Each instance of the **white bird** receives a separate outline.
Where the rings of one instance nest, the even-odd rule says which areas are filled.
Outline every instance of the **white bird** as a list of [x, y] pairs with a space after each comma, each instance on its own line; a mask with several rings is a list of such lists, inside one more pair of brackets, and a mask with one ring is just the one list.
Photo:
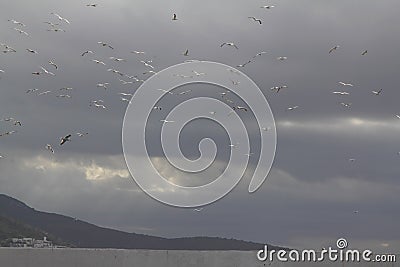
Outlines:
[[121, 100], [129, 103], [131, 102], [131, 100], [123, 97], [120, 97]]
[[258, 19], [254, 17], [249, 17], [247, 18], [254, 20], [252, 21], [257, 22], [261, 25], [262, 23], [261, 19]]
[[153, 109], [154, 110], [162, 110], [162, 107], [158, 106], [154, 106]]
[[240, 72], [236, 70], [228, 68], [227, 70], [231, 72], [232, 73], [239, 75], [240, 75]]
[[162, 93], [167, 93], [172, 95], [173, 93], [167, 90], [163, 89], [156, 89], [158, 90], [164, 92]]
[[185, 90], [187, 91], [180, 92], [179, 95], [185, 95], [192, 91], [193, 90]]
[[71, 87], [65, 87], [58, 89], [62, 91], [62, 90], [69, 91], [74, 89]]
[[143, 75], [150, 74], [156, 74], [156, 72], [152, 70], [148, 70], [150, 71], [143, 72]]
[[335, 91], [331, 93], [334, 93], [332, 94], [341, 95], [349, 95], [351, 94], [347, 92]]
[[96, 63], [96, 64], [100, 64], [105, 66], [106, 64], [102, 61], [94, 59], [92, 61]]
[[176, 121], [163, 120], [159, 120], [165, 124], [168, 123], [172, 123]]
[[353, 103], [345, 103], [344, 102], [340, 103], [341, 105], [347, 108], [350, 108], [352, 104]]
[[13, 19], [9, 19], [8, 21], [13, 23], [14, 24], [24, 27], [26, 26], [24, 23], [17, 21]]
[[47, 22], [43, 22], [49, 25], [54, 28], [55, 27], [61, 25], [58, 23], [54, 23], [46, 21]]
[[341, 84], [343, 86], [348, 86], [353, 87], [354, 85], [350, 83], [346, 83], [341, 81], [338, 83]]
[[1, 134], [0, 133], [0, 137], [4, 136], [8, 135], [6, 136], [11, 135], [17, 132], [18, 131], [8, 131], [6, 132], [5, 132]]
[[125, 81], [121, 79], [118, 80], [124, 85], [131, 84], [133, 83], [133, 81]]
[[67, 20], [67, 19], [60, 16], [59, 14], [51, 12], [51, 14], [52, 14], [57, 17], [60, 21], [63, 21], [67, 23], [68, 24], [70, 24], [69, 20]]
[[289, 86], [283, 85], [279, 86], [275, 86], [271, 88], [272, 91], [276, 91], [277, 93], [281, 92], [279, 91], [286, 88]]
[[58, 95], [55, 97], [64, 98], [71, 98], [71, 96], [66, 94], [60, 94], [62, 95]]
[[82, 56], [86, 55], [84, 54], [90, 54], [88, 53], [93, 54], [93, 51], [89, 50], [84, 51], [81, 55]]
[[192, 72], [197, 76], [205, 75], [205, 73], [199, 72], [193, 70]]
[[276, 6], [270, 5], [265, 5], [267, 6], [262, 6], [259, 8], [270, 9], [271, 9], [275, 7]]
[[365, 55], [369, 52], [366, 50], [364, 51], [363, 51], [361, 55]]
[[347, 160], [351, 163], [353, 163], [357, 160], [353, 158], [351, 158]]
[[204, 209], [202, 208], [196, 208], [198, 209], [194, 209], [194, 211], [199, 212], [200, 212]]
[[146, 67], [148, 67], [152, 69], [154, 69], [154, 67], [148, 63], [152, 62], [150, 61], [143, 61], [143, 60], [139, 62], [143, 63]]
[[45, 69], [44, 67], [40, 66], [40, 67], [43, 71], [45, 73], [52, 76], [55, 76], [55, 74]]
[[300, 107], [298, 106], [295, 106], [287, 108], [288, 111], [292, 111], [297, 109], [298, 108]]
[[77, 133], [78, 137], [83, 137], [89, 134], [90, 133], [85, 132], [87, 133], [83, 133], [77, 132], [76, 135]]
[[110, 49], [114, 49], [112, 46], [104, 42], [101, 41], [97, 42], [97, 43], [104, 47], [106, 47], [106, 46], [110, 48]]
[[121, 58], [111, 57], [108, 58], [117, 62], [123, 62], [121, 61], [126, 62], [126, 60]]
[[51, 29], [47, 29], [47, 31], [62, 32], [67, 32], [63, 29], [59, 28], [53, 28]]
[[58, 69], [58, 67], [53, 61], [49, 60], [48, 63], [54, 67], [56, 68], [54, 69]]
[[249, 110], [245, 107], [239, 106], [235, 107], [233, 107], [233, 111], [234, 110], [238, 109], [236, 110], [242, 110], [247, 112]]
[[263, 127], [262, 130], [265, 131], [269, 131], [273, 128], [269, 127]]
[[126, 93], [123, 92], [119, 93], [119, 94], [123, 96], [128, 96], [132, 97], [134, 95], [130, 93]]
[[133, 50], [135, 51], [131, 51], [131, 53], [138, 54], [145, 54], [145, 52], [143, 51], [139, 51]]
[[329, 52], [329, 53], [333, 53], [332, 52], [337, 50], [340, 46], [338, 45], [336, 45], [330, 49]]
[[222, 47], [226, 45], [229, 46], [233, 47], [237, 49], [238, 49], [238, 48], [235, 43], [231, 42], [225, 42], [221, 44], [220, 47]]
[[249, 60], [248, 61], [242, 64], [237, 65], [236, 67], [244, 67], [248, 64], [252, 62], [253, 61]]
[[15, 30], [21, 34], [26, 34], [24, 35], [28, 36], [30, 35], [26, 32], [18, 28], [14, 28], [14, 30]]
[[397, 119], [400, 119], [400, 115], [397, 114], [395, 115]]
[[380, 95], [383, 90], [384, 89], [381, 89], [377, 91], [372, 91], [373, 94], [377, 96]]
[[97, 7], [97, 4], [86, 4], [87, 7]]
[[99, 83], [98, 82], [97, 87], [101, 87], [102, 88], [107, 89], [107, 85], [110, 83]]
[[54, 154], [54, 151], [51, 145], [50, 144], [46, 144], [45, 148], [50, 151], [50, 152]]
[[49, 91], [40, 92], [42, 93], [36, 94], [39, 96], [46, 95], [52, 92], [48, 90]]
[[283, 56], [279, 56], [281, 57], [277, 57], [277, 60], [282, 61], [287, 60], [287, 57]]
[[239, 85], [240, 83], [240, 81], [237, 81], [231, 80], [232, 84], [235, 85]]
[[38, 52], [34, 50], [28, 48], [27, 50], [26, 48], [27, 51], [34, 54], [38, 54]]
[[37, 91], [40, 89], [34, 88], [30, 89], [29, 89], [25, 92], [28, 93], [32, 93]]
[[71, 141], [70, 138], [71, 138], [71, 134], [68, 135], [64, 137], [61, 137], [60, 140], [60, 145], [62, 145], [66, 143], [67, 142]]
[[254, 56], [252, 57], [255, 58], [263, 55], [264, 54], [268, 53], [264, 51], [258, 53]]
[[99, 108], [106, 109], [106, 106], [102, 104], [94, 103], [93, 102], [93, 106], [96, 106], [94, 107]]

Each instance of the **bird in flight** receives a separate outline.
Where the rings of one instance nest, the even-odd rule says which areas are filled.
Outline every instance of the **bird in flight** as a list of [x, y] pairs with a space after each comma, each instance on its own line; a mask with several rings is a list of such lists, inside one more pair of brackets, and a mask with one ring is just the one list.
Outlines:
[[163, 120], [159, 120], [165, 124], [168, 123], [172, 123], [176, 121]]
[[104, 88], [106, 90], [107, 89], [107, 85], [110, 83], [98, 83], [97, 86], [98, 87]]
[[251, 60], [248, 61], [242, 64], [237, 65], [236, 67], [244, 67], [248, 64], [252, 62]]
[[112, 46], [104, 42], [100, 41], [97, 42], [97, 43], [104, 47], [109, 47], [110, 49], [114, 49]]
[[276, 58], [280, 61], [288, 60], [287, 59], [287, 57], [283, 56], [281, 56]]
[[77, 132], [79, 133], [76, 133], [78, 137], [83, 137], [89, 134], [90, 133], [85, 132], [87, 133], [83, 133]]
[[297, 109], [298, 108], [300, 107], [298, 106], [295, 106], [287, 108], [288, 111], [292, 111]]
[[96, 63], [96, 64], [100, 64], [105, 66], [106, 64], [102, 61], [94, 59], [92, 61]]
[[350, 108], [352, 104], [353, 103], [345, 103], [344, 102], [340, 103], [341, 105], [347, 108]]
[[350, 95], [350, 93], [346, 92], [342, 91], [344, 92], [340, 91], [336, 91], [332, 92], [333, 94], [340, 95]]
[[30, 35], [26, 32], [18, 28], [14, 28], [14, 30], [15, 30], [21, 34], [26, 34], [24, 35], [28, 36]]
[[235, 47], [237, 50], [238, 48], [235, 43], [231, 42], [225, 42], [221, 44], [220, 47], [222, 47], [226, 45], [228, 46]]
[[350, 83], [346, 83], [341, 81], [338, 83], [341, 84], [343, 86], [348, 86], [353, 87], [354, 85]]
[[259, 8], [270, 9], [271, 9], [275, 7], [276, 6], [270, 5], [265, 5], [267, 6], [262, 6]]
[[377, 96], [378, 96], [382, 93], [383, 89], [381, 89], [377, 91], [372, 91], [373, 94]]
[[188, 56], [189, 54], [189, 50], [187, 48], [186, 50], [183, 54], [184, 56]]
[[50, 144], [46, 144], [45, 148], [51, 152], [53, 155], [54, 153], [54, 151], [51, 145]]
[[54, 67], [56, 68], [54, 69], [58, 69], [58, 67], [54, 62], [50, 60], [50, 61], [47, 62]]
[[329, 50], [329, 54], [332, 53], [332, 52], [337, 50], [340, 46], [338, 45], [336, 45]]
[[145, 54], [145, 52], [143, 51], [139, 51], [133, 50], [135, 51], [131, 51], [131, 53], [138, 54]]
[[89, 50], [85, 51], [80, 55], [83, 56], [86, 54], [90, 54], [88, 53], [93, 54], [93, 51]]
[[34, 50], [30, 49], [26, 49], [27, 51], [34, 54], [38, 54], [38, 52]]
[[261, 25], [262, 23], [261, 19], [258, 19], [254, 17], [249, 17], [247, 18], [254, 20], [252, 21], [257, 22]]
[[24, 27], [26, 26], [24, 23], [17, 21], [13, 19], [9, 19], [8, 21], [13, 23], [14, 24]]
[[287, 88], [287, 86], [285, 85], [281, 85], [283, 86], [275, 86], [271, 88], [272, 91], [276, 91], [276, 93], [277, 93], [281, 92], [279, 91], [285, 88]]
[[60, 140], [60, 145], [62, 145], [66, 143], [67, 142], [71, 141], [70, 138], [71, 138], [71, 134], [68, 135], [64, 137], [61, 137]]
[[361, 55], [366, 55], [368, 52], [368, 50], [364, 50], [366, 51], [363, 51]]
[[172, 20], [174, 21], [179, 20], [177, 18], [177, 14], [174, 13], [173, 16]]
[[67, 23], [68, 24], [70, 24], [69, 20], [67, 20], [67, 19], [60, 16], [59, 14], [55, 13], [52, 12], [51, 14], [55, 16], [61, 21], [63, 21]]
[[88, 4], [85, 6], [90, 7], [97, 7], [97, 4]]
[[55, 74], [45, 69], [44, 67], [40, 66], [40, 67], [43, 71], [44, 73], [52, 76], [55, 76]]

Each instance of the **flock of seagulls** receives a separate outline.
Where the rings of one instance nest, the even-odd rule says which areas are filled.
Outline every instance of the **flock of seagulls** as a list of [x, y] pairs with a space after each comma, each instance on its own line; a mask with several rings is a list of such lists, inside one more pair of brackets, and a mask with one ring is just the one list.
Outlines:
[[[110, 61], [117, 63], [124, 63], [131, 59], [112, 56], [107, 57], [109, 61], [93, 58], [97, 53], [93, 50], [86, 50], [78, 53], [83, 59], [87, 59], [96, 64], [102, 66], [107, 66]], [[137, 75], [128, 75], [117, 69], [109, 68], [105, 71], [118, 75], [119, 82], [123, 85], [130, 85], [145, 82]], [[46, 75], [50, 77], [56, 76], [60, 68], [55, 59], [50, 59], [47, 63], [48, 69], [41, 65], [39, 66], [40, 70], [31, 72], [34, 76]], [[147, 54], [145, 51], [133, 50], [129, 52], [141, 58], [137, 60], [147, 69], [141, 74], [146, 75], [153, 75], [157, 73], [156, 68], [152, 60], [146, 60], [141, 57]], [[67, 32], [59, 26], [63, 25], [68, 25], [72, 23], [66, 18], [56, 13], [51, 13], [58, 22], [47, 21], [43, 22], [50, 27], [47, 31], [62, 32]], [[232, 111], [228, 116], [234, 112], [248, 112], [248, 108], [234, 103], [229, 97], [227, 92], [221, 92], [220, 97], [232, 106]], [[28, 32], [23, 29], [27, 26], [23, 23], [12, 18], [7, 20], [15, 26], [13, 29], [18, 33], [25, 36], [31, 36]], [[239, 68], [244, 68], [268, 52], [261, 51], [241, 64], [235, 66]], [[89, 107], [101, 110], [106, 110], [107, 106], [102, 99], [89, 101]], [[49, 90], [43, 91], [37, 88], [31, 88], [26, 90], [26, 94], [35, 94], [39, 97], [53, 93]], [[4, 43], [0, 43], [1, 52], [5, 54], [10, 53], [17, 53], [16, 49], [9, 45]], [[130, 103], [133, 94], [128, 92], [118, 92], [119, 97], [122, 102]], [[105, 47], [109, 51], [117, 50], [114, 46], [107, 42], [98, 40], [97, 44], [101, 49]], [[192, 74], [176, 74], [177, 77], [186, 78], [191, 78], [207, 74], [192, 70]], [[72, 134], [67, 134], [60, 138], [59, 146], [63, 146], [72, 141]], [[158, 90], [165, 94], [174, 95], [185, 95], [190, 94], [191, 90], [187, 90], [175, 93], [160, 88]], [[13, 126], [22, 127], [21, 121], [11, 118], [5, 118], [0, 121], [11, 123]], [[239, 50], [238, 45], [234, 42], [223, 42], [218, 46], [221, 48], [230, 47]], [[279, 93], [283, 90], [287, 90], [288, 85], [278, 85], [270, 88], [271, 91]], [[95, 87], [107, 90], [111, 83], [102, 81], [97, 83]], [[332, 94], [345, 97], [350, 95], [350, 92], [343, 90], [332, 91]], [[260, 25], [264, 24], [262, 19], [252, 16], [248, 16], [249, 20]], [[17, 133], [16, 129], [7, 131], [0, 132], [0, 137], [8, 136]], [[340, 81], [337, 83], [344, 88], [351, 88], [355, 86], [352, 83]], [[340, 47], [340, 45], [335, 45], [328, 50], [328, 54], [334, 54]], [[44, 146], [46, 150], [53, 154], [55, 153], [53, 146], [49, 143]], [[66, 99], [71, 98], [73, 94], [57, 94], [56, 97]], [[26, 48], [26, 51], [33, 56], [40, 53], [32, 48]], [[286, 111], [294, 111], [300, 108], [297, 104], [286, 108]], [[379, 89], [372, 91], [372, 95], [379, 96], [383, 93], [383, 89]], [[259, 7], [266, 10], [276, 8], [272, 4]], [[189, 49], [182, 50], [181, 56], [189, 57]], [[73, 91], [73, 87], [61, 87], [59, 91]], [[346, 108], [351, 108], [352, 103], [344, 102], [339, 103]], [[77, 132], [76, 137], [86, 137], [89, 133], [85, 132], [83, 133]], [[289, 59], [285, 56], [280, 56], [275, 59], [282, 62]], [[159, 121], [164, 124], [173, 123], [175, 121], [163, 119]], [[164, 110], [161, 106], [154, 106], [152, 110], [157, 111]], [[95, 8], [99, 5], [97, 3], [91, 3], [85, 6]], [[177, 21], [178, 17], [175, 12], [172, 16], [172, 21]], [[237, 86], [241, 83], [231, 79], [232, 85]], [[272, 127], [262, 127], [262, 131], [270, 131]], [[6, 71], [0, 69], [0, 80]], [[240, 74], [232, 69], [227, 70], [233, 74]], [[361, 54], [363, 56], [367, 55], [368, 50], [364, 50]], [[234, 148], [239, 144], [230, 144], [229, 147]], [[352, 158], [348, 161], [353, 163], [357, 160]], [[395, 114], [396, 118], [400, 120], [400, 114]], [[210, 111], [210, 115], [216, 115], [216, 112]], [[254, 153], [250, 153], [246, 156], [250, 157]], [[202, 208], [194, 210], [200, 212]], [[1, 154], [0, 158], [5, 158]]]

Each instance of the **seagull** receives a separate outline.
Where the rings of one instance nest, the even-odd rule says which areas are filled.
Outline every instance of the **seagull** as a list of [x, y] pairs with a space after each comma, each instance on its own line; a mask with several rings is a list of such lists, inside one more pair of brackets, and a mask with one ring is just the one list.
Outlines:
[[358, 214], [360, 212], [358, 210], [354, 210], [353, 212], [354, 214]]
[[252, 62], [251, 60], [248, 61], [242, 64], [235, 66], [238, 67], [244, 67], [248, 64]]
[[352, 104], [353, 103], [345, 103], [344, 102], [340, 103], [341, 105], [347, 108], [350, 108]]
[[26, 34], [24, 35], [28, 36], [30, 35], [26, 32], [18, 28], [14, 28], [14, 30], [15, 30], [21, 34]]
[[162, 107], [158, 106], [154, 106], [153, 109], [154, 110], [162, 110]]
[[121, 100], [129, 103], [131, 102], [131, 100], [123, 97], [120, 97]]
[[156, 89], [158, 90], [164, 92], [162, 93], [167, 93], [172, 95], [173, 93], [167, 90], [163, 89]]
[[[237, 81], [231, 80], [232, 84], [235, 85], [239, 85], [240, 83], [240, 81]], [[224, 94], [226, 94], [225, 92]]]
[[264, 131], [268, 131], [272, 129], [271, 127], [263, 127], [262, 130]]
[[43, 22], [45, 23], [51, 26], [51, 27], [55, 27], [61, 25], [58, 23], [54, 23], [46, 21], [47, 22]]
[[149, 68], [154, 69], [154, 67], [148, 63], [152, 61], [143, 61], [143, 60], [139, 62], [143, 63], [146, 67], [151, 67]]
[[177, 19], [177, 14], [173, 14], [173, 16], [172, 20], [176, 21]]
[[275, 90], [277, 94], [278, 93], [279, 93], [281, 89], [287, 88], [289, 86], [283, 85], [281, 86], [275, 86], [270, 89], [273, 91]]
[[165, 124], [168, 123], [172, 123], [176, 121], [161, 120], [159, 120]]
[[21, 121], [15, 120], [14, 123], [15, 126], [20, 125], [18, 126], [22, 126], [22, 125]]
[[40, 89], [34, 88], [30, 89], [29, 89], [25, 92], [28, 93], [32, 93], [37, 91]]
[[197, 76], [205, 75], [205, 73], [201, 73], [193, 70], [192, 72]]
[[55, 67], [55, 69], [58, 69], [58, 67], [54, 62], [50, 60], [51, 61], [48, 61], [49, 64]]
[[265, 5], [267, 6], [262, 6], [259, 8], [270, 9], [271, 9], [275, 7], [276, 6], [270, 5]]
[[97, 42], [97, 43], [104, 47], [106, 47], [106, 46], [110, 48], [110, 49], [114, 49], [112, 46], [104, 42], [100, 41]]
[[99, 108], [106, 109], [105, 105], [101, 103], [103, 103], [103, 100], [95, 100], [90, 104], [89, 105], [89, 106], [93, 106], [92, 105], [96, 107], [97, 108]]
[[350, 93], [346, 92], [336, 91], [331, 93], [334, 93], [332, 94], [341, 95], [350, 95]]
[[365, 55], [369, 52], [366, 50], [364, 51], [363, 51], [361, 55]]
[[288, 111], [292, 111], [300, 107], [298, 106], [295, 106], [287, 108]]
[[133, 81], [125, 81], [121, 79], [118, 80], [124, 85], [131, 84], [133, 83]]
[[67, 23], [68, 24], [70, 24], [70, 22], [66, 19], [57, 14], [52, 12], [51, 14], [55, 15], [60, 21], [63, 21]]
[[83, 133], [77, 132], [79, 133], [75, 133], [79, 136], [77, 137], [83, 137], [89, 134], [90, 133], [85, 132], [87, 133]]
[[277, 57], [277, 60], [282, 61], [287, 60], [287, 57], [283, 56], [279, 56], [281, 57]]
[[46, 144], [45, 148], [50, 151], [50, 152], [54, 154], [54, 151], [51, 145], [50, 144]]
[[236, 110], [242, 110], [247, 112], [249, 110], [245, 107], [239, 106], [235, 107], [233, 107], [234, 110], [238, 109]]
[[42, 72], [32, 72], [33, 75], [38, 75], [42, 74]]
[[263, 55], [264, 54], [268, 53], [264, 51], [258, 53], [254, 56], [252, 57], [255, 58]]
[[351, 158], [347, 160], [351, 163], [353, 163], [357, 160], [353, 158]]
[[50, 91], [45, 91], [40, 93], [39, 92], [38, 96], [46, 95], [52, 92]]
[[5, 132], [1, 134], [0, 133], [0, 137], [13, 134], [17, 132], [15, 131], [9, 131]]
[[261, 26], [262, 22], [261, 20], [254, 17], [249, 17], [247, 18], [254, 20], [252, 21], [257, 22], [258, 22]]
[[350, 83], [346, 83], [341, 81], [338, 83], [341, 84], [343, 86], [348, 86], [353, 87], [354, 85]]
[[230, 68], [226, 69], [232, 73], [236, 73], [234, 74], [240, 75], [240, 72], [236, 70]]
[[101, 64], [105, 66], [106, 64], [102, 61], [98, 61], [100, 60], [93, 59], [92, 61], [96, 63], [97, 64]]
[[333, 53], [332, 52], [337, 50], [337, 49], [341, 46], [337, 45], [333, 47], [329, 50], [329, 53]]
[[65, 87], [58, 89], [62, 91], [62, 90], [69, 91], [74, 89], [71, 87]]
[[189, 54], [189, 49], [185, 49], [187, 50], [183, 53], [184, 56], [188, 56]]
[[67, 32], [63, 29], [59, 28], [53, 28], [51, 29], [47, 29], [47, 31], [62, 32]]
[[70, 95], [62, 94], [61, 95], [57, 95], [56, 97], [63, 98], [71, 98], [71, 96]]
[[8, 21], [12, 22], [14, 24], [19, 25], [23, 27], [27, 26], [23, 23], [18, 21], [17, 21], [13, 19], [9, 19]]
[[197, 208], [199, 209], [193, 209], [195, 210], [193, 211], [200, 212], [204, 209], [202, 208]]
[[98, 82], [97, 87], [101, 87], [102, 88], [107, 89], [107, 85], [110, 83], [99, 83]]
[[398, 114], [394, 115], [396, 116], [396, 118], [400, 119], [400, 115], [396, 115]]
[[71, 138], [71, 134], [68, 135], [64, 137], [61, 137], [60, 140], [60, 145], [62, 145], [67, 142], [71, 141], [70, 138]]
[[107, 69], [107, 71], [109, 71], [110, 73], [110, 71], [114, 73], [121, 75], [119, 76], [123, 76], [125, 75], [121, 72], [117, 70], [113, 69]]
[[156, 72], [152, 70], [148, 70], [150, 71], [143, 72], [143, 75], [150, 74], [156, 74]]
[[135, 51], [131, 51], [131, 53], [138, 54], [145, 54], [145, 52], [143, 51], [139, 51], [133, 50]]
[[185, 90], [187, 91], [180, 92], [179, 95], [185, 95], [192, 91], [193, 90]]
[[373, 94], [377, 96], [380, 95], [383, 90], [384, 89], [381, 89], [377, 91], [372, 91]]
[[133, 94], [121, 92], [122, 93], [118, 93], [123, 96], [128, 96], [132, 97], [133, 95]]
[[86, 4], [87, 7], [97, 7], [97, 4]]
[[108, 58], [117, 62], [121, 62], [122, 61], [126, 62], [126, 60], [121, 58], [111, 57]]
[[30, 49], [26, 49], [27, 51], [34, 54], [38, 54], [38, 52], [34, 50]]
[[88, 53], [93, 54], [93, 51], [89, 50], [85, 51], [80, 55], [83, 56], [86, 54], [90, 54]]
[[55, 76], [55, 74], [45, 69], [44, 67], [40, 66], [44, 73], [51, 75], [51, 76]]
[[228, 46], [235, 47], [237, 49], [239, 48], [234, 44], [236, 43], [230, 42], [225, 42], [221, 44], [220, 47], [222, 47], [226, 45]]

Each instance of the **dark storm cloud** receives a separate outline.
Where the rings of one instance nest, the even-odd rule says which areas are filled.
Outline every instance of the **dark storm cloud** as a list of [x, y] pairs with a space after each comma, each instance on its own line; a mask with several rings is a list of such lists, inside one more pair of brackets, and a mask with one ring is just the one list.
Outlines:
[[[168, 236], [203, 235], [223, 236], [302, 247], [325, 245], [339, 236], [346, 236], [361, 246], [376, 248], [386, 241], [394, 251], [400, 247], [400, 238], [396, 233], [399, 218], [397, 213], [399, 165], [398, 150], [399, 122], [394, 115], [400, 113], [398, 102], [400, 92], [395, 88], [399, 84], [398, 65], [399, 21], [397, 13], [399, 1], [337, 1], [333, 3], [310, 1], [278, 1], [272, 10], [258, 8], [265, 3], [244, 1], [203, 1], [199, 2], [175, 1], [156, 3], [149, 1], [98, 1], [98, 8], [88, 8], [80, 1], [56, 2], [43, 0], [34, 3], [1, 1], [0, 41], [14, 47], [18, 53], [0, 54], [0, 68], [6, 72], [0, 74], [0, 118], [13, 117], [21, 121], [22, 127], [0, 121], [0, 131], [17, 130], [16, 134], [0, 138], [0, 171], [1, 192], [17, 197], [38, 209], [63, 213], [103, 225], [138, 232]], [[167, 207], [149, 198], [121, 171], [126, 169], [122, 156], [121, 131], [126, 104], [119, 99], [118, 92], [135, 92], [139, 84], [121, 85], [118, 74], [105, 71], [110, 68], [145, 79], [147, 69], [139, 60], [152, 60], [157, 71], [187, 59], [213, 60], [234, 66], [243, 63], [260, 51], [268, 51], [242, 70], [258, 84], [268, 99], [277, 121], [278, 147], [274, 168], [265, 185], [253, 195], [246, 194], [249, 177], [230, 195], [199, 213]], [[197, 155], [195, 141], [211, 133], [202, 124], [185, 129], [182, 146], [186, 155]], [[59, 24], [66, 32], [48, 32], [44, 21], [59, 22], [50, 12], [56, 12], [70, 20], [71, 24]], [[80, 138], [74, 135], [72, 141], [61, 148], [58, 144], [60, 136], [77, 132], [89, 132], [88, 137]], [[20, 35], [7, 19], [24, 21], [29, 36]], [[70, 100], [55, 98], [61, 87], [73, 87]], [[35, 77], [30, 72], [39, 71], [41, 65], [54, 72], [56, 76]], [[108, 110], [99, 110], [89, 107], [90, 100], [103, 99]], [[24, 93], [31, 87], [53, 92], [41, 97]], [[211, 134], [220, 146], [227, 144], [223, 132], [212, 130]], [[240, 49], [220, 48], [220, 43], [234, 40]], [[53, 144], [57, 153], [52, 157], [43, 147], [48, 143]], [[259, 17], [265, 22], [261, 26], [251, 22], [247, 16]], [[278, 95], [269, 89], [277, 85], [288, 85]], [[350, 91], [350, 96], [336, 97], [332, 91]], [[119, 63], [108, 60], [111, 56], [124, 58], [128, 61]], [[115, 49], [100, 47], [97, 41], [109, 42]], [[96, 88], [96, 83], [109, 82], [109, 89]], [[53, 59], [61, 69], [55, 70], [46, 63]], [[132, 49], [147, 51], [145, 56], [131, 54]], [[355, 87], [340, 87], [338, 81], [351, 82]], [[96, 65], [91, 59], [103, 60], [108, 66]], [[95, 55], [79, 56], [87, 49], [93, 50]], [[370, 92], [382, 88], [384, 93], [376, 97]], [[299, 105], [299, 110], [288, 112], [285, 108]], [[172, 13], [178, 13], [178, 22], [171, 22]], [[337, 52], [327, 53], [335, 45], [341, 45]], [[352, 103], [350, 110], [343, 107], [340, 102]], [[280, 56], [287, 56], [289, 60], [281, 62], [275, 59]], [[26, 48], [37, 50], [37, 55], [27, 53]], [[180, 55], [188, 48], [190, 57]], [[353, 216], [353, 210], [360, 210], [360, 216]], [[354, 164], [348, 162], [348, 158], [356, 158]], [[154, 151], [153, 156], [160, 156], [160, 151]], [[360, 56], [366, 48], [369, 54]], [[100, 179], [89, 180], [98, 174]], [[165, 105], [174, 103], [165, 99]]]

